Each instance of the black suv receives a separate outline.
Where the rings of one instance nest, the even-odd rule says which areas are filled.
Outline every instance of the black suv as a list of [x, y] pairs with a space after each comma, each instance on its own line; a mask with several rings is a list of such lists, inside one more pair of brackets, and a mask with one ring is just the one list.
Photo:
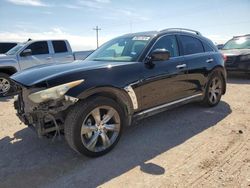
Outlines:
[[137, 120], [185, 103], [200, 101], [209, 106], [216, 106], [226, 90], [226, 75], [223, 58], [211, 41], [202, 36], [199, 32], [186, 29], [167, 29], [160, 31], [129, 34], [111, 40], [103, 45], [83, 61], [76, 61], [70, 64], [57, 64], [32, 68], [16, 74], [11, 77], [20, 89], [14, 104], [18, 116], [23, 122], [37, 131], [39, 136], [51, 136], [63, 133], [70, 147], [76, 151], [87, 156], [96, 157], [104, 154], [111, 150], [117, 143], [125, 125], [131, 125], [132, 120]]
[[221, 50], [221, 51], [224, 55], [226, 57], [226, 61], [225, 65], [227, 70], [230, 71], [234, 71], [241, 72], [250, 73], [250, 34], [246, 35], [240, 36], [236, 36], [234, 37], [226, 43]]

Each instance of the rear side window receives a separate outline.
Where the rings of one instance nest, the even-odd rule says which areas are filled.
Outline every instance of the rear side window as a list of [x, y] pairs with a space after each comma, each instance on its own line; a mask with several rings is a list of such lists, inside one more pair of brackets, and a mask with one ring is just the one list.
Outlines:
[[178, 47], [176, 39], [177, 38], [173, 35], [166, 35], [168, 36], [164, 36], [159, 39], [156, 43], [152, 49], [153, 52], [156, 49], [164, 49], [169, 51], [170, 52], [170, 56], [173, 57], [174, 57], [178, 56], [179, 52], [178, 54]]
[[69, 51], [67, 49], [67, 47], [65, 41], [52, 41], [53, 46], [55, 53], [61, 53]]
[[183, 49], [183, 53], [184, 55], [188, 55], [193, 54], [200, 53], [204, 52], [203, 46], [201, 41], [195, 38], [188, 36], [180, 35], [180, 39], [182, 44]]
[[26, 49], [31, 49], [32, 51], [32, 55], [36, 55], [47, 54], [49, 53], [48, 46], [47, 42], [46, 41], [42, 41], [40, 42], [35, 42], [29, 45]]
[[207, 44], [208, 43], [203, 42], [203, 45], [206, 52], [213, 52], [215, 50]]

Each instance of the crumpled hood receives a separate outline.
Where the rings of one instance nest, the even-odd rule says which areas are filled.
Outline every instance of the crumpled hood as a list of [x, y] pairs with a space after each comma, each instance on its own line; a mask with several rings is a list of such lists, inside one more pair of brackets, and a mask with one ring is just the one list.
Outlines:
[[84, 76], [84, 71], [90, 70], [94, 70], [100, 68], [109, 68], [116, 65], [116, 66], [120, 64], [124, 64], [124, 62], [112, 62], [90, 61], [83, 61], [77, 60], [71, 63], [59, 63], [42, 65], [27, 69], [24, 70], [11, 76], [11, 79], [25, 86], [32, 86], [39, 83], [58, 77], [68, 76], [73, 75], [77, 73]]
[[245, 55], [250, 54], [250, 49], [233, 49], [231, 50], [221, 50], [219, 51], [225, 55], [232, 56], [234, 56]]

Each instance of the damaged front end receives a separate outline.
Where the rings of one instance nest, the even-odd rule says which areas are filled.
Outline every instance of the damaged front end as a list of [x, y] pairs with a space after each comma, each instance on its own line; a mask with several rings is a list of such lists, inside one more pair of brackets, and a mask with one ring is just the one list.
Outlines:
[[65, 119], [69, 106], [75, 104], [79, 99], [64, 94], [71, 88], [69, 86], [63, 93], [61, 88], [56, 87], [38, 91], [36, 89], [28, 88], [21, 86], [23, 87], [19, 87], [19, 91], [17, 96], [15, 97], [14, 106], [17, 111], [17, 115], [22, 122], [37, 132], [39, 137], [46, 136], [56, 135], [63, 131], [64, 127], [63, 127]]

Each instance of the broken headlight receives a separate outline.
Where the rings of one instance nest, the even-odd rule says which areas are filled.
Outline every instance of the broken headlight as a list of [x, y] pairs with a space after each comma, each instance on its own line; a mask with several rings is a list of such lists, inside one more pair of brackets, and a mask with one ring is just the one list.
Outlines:
[[66, 92], [70, 89], [84, 82], [84, 80], [77, 80], [79, 81], [75, 81], [64, 84], [47, 89], [37, 92], [33, 93], [28, 96], [30, 100], [34, 102], [34, 103], [38, 103], [45, 102], [45, 101], [58, 99], [65, 95]]

